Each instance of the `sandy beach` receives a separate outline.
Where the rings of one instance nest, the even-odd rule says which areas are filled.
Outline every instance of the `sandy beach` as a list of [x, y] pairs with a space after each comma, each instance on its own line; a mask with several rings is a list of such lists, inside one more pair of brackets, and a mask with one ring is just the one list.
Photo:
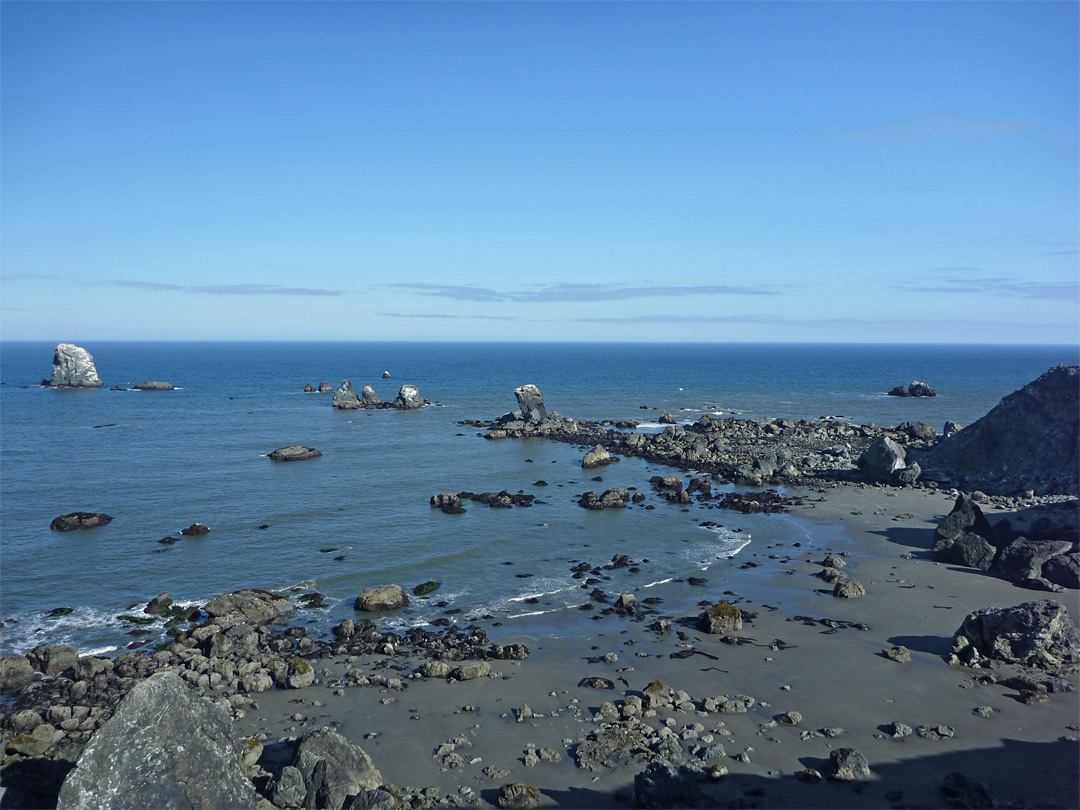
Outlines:
[[[588, 770], [575, 765], [575, 746], [614, 717], [605, 700], [618, 706], [656, 680], [687, 695], [695, 706], [657, 710], [643, 722], [679, 736], [684, 750], [721, 744], [724, 754], [703, 762], [716, 775], [702, 787], [710, 807], [950, 807], [940, 787], [945, 776], [955, 771], [986, 785], [999, 807], [1080, 807], [1077, 731], [1080, 720], [1075, 692], [1050, 694], [1045, 702], [1025, 706], [1017, 690], [999, 683], [1015, 673], [1010, 666], [992, 670], [998, 683], [979, 683], [979, 671], [946, 663], [952, 636], [968, 612], [1051, 596], [1063, 602], [1073, 617], [1080, 615], [1077, 593], [1040, 594], [975, 571], [930, 560], [933, 529], [952, 508], [953, 496], [942, 490], [837, 486], [792, 492], [808, 499], [795, 513], [811, 520], [830, 541], [820, 544], [813, 529], [800, 548], [763, 548], [747, 558], [761, 565], [742, 572], [740, 592], [732, 596], [700, 588], [702, 600], [728, 599], [754, 616], [737, 635], [747, 642], [733, 645], [697, 629], [692, 616], [650, 616], [639, 622], [613, 614], [596, 623], [596, 634], [579, 638], [517, 638], [533, 651], [526, 661], [492, 661], [489, 677], [465, 682], [409, 678], [424, 659], [368, 655], [359, 660], [325, 659], [316, 665], [320, 683], [303, 690], [279, 690], [255, 696], [257, 705], [235, 722], [239, 733], [266, 740], [262, 764], [272, 770], [290, 739], [318, 726], [332, 726], [366, 750], [388, 784], [411, 789], [433, 787], [466, 803], [495, 803], [500, 784], [523, 781], [539, 789], [542, 807], [630, 807], [638, 765]], [[868, 759], [872, 777], [864, 782], [804, 781], [796, 777], [808, 767], [824, 773], [831, 750], [854, 747]], [[840, 555], [867, 593], [859, 599], [838, 599], [815, 574], [829, 552]], [[701, 710], [704, 699], [750, 695], [755, 701], [745, 714]], [[401, 679], [404, 689], [349, 685], [348, 671]], [[911, 662], [899, 663], [882, 654], [898, 644], [910, 649]], [[612, 680], [614, 690], [578, 686], [589, 675]], [[659, 617], [671, 619], [675, 631], [664, 635], [646, 628]], [[802, 715], [796, 726], [775, 720], [789, 711]], [[1010, 514], [1015, 526], [1034, 518], [1033, 512]], [[902, 723], [916, 732], [895, 738], [893, 723]], [[806, 618], [843, 623], [833, 628]]]

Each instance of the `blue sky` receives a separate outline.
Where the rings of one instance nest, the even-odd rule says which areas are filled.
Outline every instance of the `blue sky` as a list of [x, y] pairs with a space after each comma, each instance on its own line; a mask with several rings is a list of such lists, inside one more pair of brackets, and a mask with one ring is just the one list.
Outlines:
[[252, 3], [3, 2], [0, 6], [1, 336], [5, 339], [631, 340], [1077, 343], [1079, 327], [1080, 157], [1078, 3]]

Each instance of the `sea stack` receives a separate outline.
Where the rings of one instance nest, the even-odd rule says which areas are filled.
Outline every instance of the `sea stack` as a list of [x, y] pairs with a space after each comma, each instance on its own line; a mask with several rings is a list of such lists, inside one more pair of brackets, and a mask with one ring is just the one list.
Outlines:
[[350, 410], [362, 408], [360, 400], [355, 390], [350, 381], [345, 379], [334, 394], [332, 404], [335, 409]]
[[522, 416], [523, 421], [530, 424], [538, 424], [546, 418], [548, 414], [542, 395], [537, 386], [533, 384], [525, 384], [514, 391]]
[[61, 343], [56, 347], [54, 355], [51, 380], [46, 384], [50, 387], [102, 387], [102, 382], [93, 357], [87, 350], [73, 344]]

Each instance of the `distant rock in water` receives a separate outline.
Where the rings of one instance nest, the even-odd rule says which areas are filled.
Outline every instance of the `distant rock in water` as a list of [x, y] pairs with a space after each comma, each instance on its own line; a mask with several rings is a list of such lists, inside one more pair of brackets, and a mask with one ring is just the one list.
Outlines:
[[336, 409], [350, 410], [362, 408], [360, 400], [353, 386], [350, 381], [346, 378], [334, 394], [332, 406]]
[[138, 384], [133, 387], [133, 390], [148, 391], [170, 391], [175, 389], [174, 385], [168, 382], [156, 381], [146, 381]]
[[97, 528], [108, 524], [113, 518], [106, 514], [100, 513], [74, 512], [56, 518], [51, 522], [50, 527], [53, 531], [65, 532], [83, 529]]
[[175, 672], [160, 672], [136, 685], [122, 700], [112, 718], [95, 733], [60, 790], [58, 808], [68, 810], [108, 807], [182, 807], [186, 808], [255, 807], [258, 798], [241, 767], [243, 749], [225, 709], [193, 694]]
[[381, 400], [375, 391], [372, 385], [368, 384], [363, 387], [361, 394], [362, 404], [363, 408], [377, 407], [381, 404]]
[[371, 612], [377, 612], [401, 609], [409, 605], [409, 599], [400, 586], [390, 584], [370, 587], [364, 590], [357, 598], [354, 604], [354, 609], [358, 611]]
[[585, 455], [582, 461], [582, 468], [587, 469], [609, 465], [612, 460], [607, 450], [602, 445], [596, 445], [589, 451]]
[[304, 393], [315, 393], [316, 389], [314, 385], [310, 383], [306, 384], [304, 389]]
[[401, 387], [397, 396], [392, 404], [394, 408], [405, 410], [406, 409], [416, 409], [421, 407], [427, 402], [420, 395], [416, 386], [409, 384], [404, 384]]
[[93, 357], [86, 349], [71, 344], [61, 343], [55, 349], [51, 378], [46, 384], [51, 387], [102, 387], [102, 382]]
[[321, 456], [323, 454], [316, 449], [303, 446], [290, 446], [275, 450], [268, 455], [270, 459], [277, 462], [285, 462], [299, 460], [304, 460]]
[[912, 381], [906, 390], [902, 386], [897, 386], [888, 392], [888, 396], [907, 397], [921, 397], [928, 398], [937, 396], [937, 393], [928, 385], [922, 382], [916, 381]]
[[549, 415], [541, 393], [535, 384], [526, 384], [514, 390], [521, 414], [522, 421], [531, 424], [539, 424]]
[[381, 374], [383, 379], [387, 379], [391, 378], [391, 375], [389, 371], [385, 371]]
[[321, 381], [318, 387], [318, 393], [332, 393], [333, 389], [331, 385], [325, 381]]
[[932, 450], [918, 455], [925, 476], [994, 494], [1009, 494], [1031, 490], [1039, 494], [1077, 494], [1080, 465], [1080, 366], [1056, 366], [1019, 390], [1003, 398], [999, 404], [981, 419], [946, 438]]

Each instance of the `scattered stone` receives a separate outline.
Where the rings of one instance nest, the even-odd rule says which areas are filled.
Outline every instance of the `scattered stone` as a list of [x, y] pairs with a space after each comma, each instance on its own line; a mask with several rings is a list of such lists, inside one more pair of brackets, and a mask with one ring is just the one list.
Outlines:
[[500, 786], [496, 802], [498, 807], [508, 810], [530, 810], [540, 807], [541, 794], [538, 789], [526, 783], [505, 783]]
[[866, 595], [866, 591], [864, 586], [856, 580], [851, 579], [837, 582], [834, 587], [833, 596], [839, 598], [858, 598]]
[[920, 737], [925, 739], [936, 740], [951, 738], [956, 734], [952, 727], [945, 725], [923, 725], [916, 728], [916, 734]]
[[580, 680], [578, 684], [578, 688], [591, 688], [615, 690], [615, 683], [611, 680], [606, 678], [594, 676], [590, 676]]
[[882, 652], [884, 656], [898, 663], [909, 663], [911, 660], [911, 654], [909, 649], [902, 645], [897, 645], [888, 650]]
[[840, 781], [864, 781], [870, 778], [870, 771], [868, 762], [865, 756], [857, 750], [849, 748], [834, 749], [830, 754], [828, 774], [829, 778]]
[[454, 668], [450, 673], [450, 677], [458, 681], [465, 681], [486, 678], [490, 673], [490, 665], [486, 660], [474, 663], [465, 665]]

